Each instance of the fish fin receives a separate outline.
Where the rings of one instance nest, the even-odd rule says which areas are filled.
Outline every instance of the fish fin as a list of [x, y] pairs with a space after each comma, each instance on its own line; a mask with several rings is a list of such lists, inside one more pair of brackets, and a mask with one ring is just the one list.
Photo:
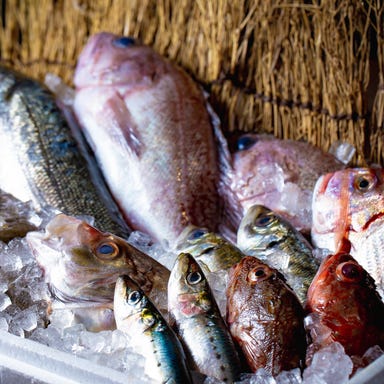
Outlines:
[[261, 344], [247, 331], [243, 330], [240, 335], [240, 341], [239, 343], [244, 354], [247, 358], [248, 362], [252, 362], [250, 365], [259, 367], [264, 366], [267, 359], [265, 353]]
[[110, 127], [110, 133], [111, 137], [115, 142], [118, 148], [121, 148], [125, 151], [139, 157], [142, 150], [143, 145], [130, 112], [127, 107], [124, 100], [121, 95], [115, 92], [113, 97], [109, 98], [105, 103], [104, 111], [114, 111], [103, 118], [109, 118], [108, 126]]
[[206, 106], [210, 116], [216, 143], [218, 150], [218, 157], [220, 177], [218, 185], [218, 191], [221, 201], [221, 206], [222, 218], [219, 227], [220, 234], [234, 243], [236, 243], [236, 236], [238, 227], [243, 215], [243, 209], [231, 187], [232, 176], [234, 172], [232, 162], [232, 157], [228, 147], [228, 143], [221, 129], [221, 123], [219, 118], [207, 100], [206, 102]]

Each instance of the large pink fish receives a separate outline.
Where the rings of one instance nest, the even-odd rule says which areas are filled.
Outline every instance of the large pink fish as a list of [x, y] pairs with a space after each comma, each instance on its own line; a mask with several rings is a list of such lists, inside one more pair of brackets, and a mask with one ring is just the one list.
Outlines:
[[219, 199], [217, 189], [219, 174], [218, 158], [213, 130], [203, 94], [198, 86], [186, 73], [158, 54], [150, 47], [138, 44], [132, 38], [117, 36], [110, 33], [100, 33], [91, 37], [80, 55], [74, 78], [76, 89], [74, 110], [94, 151], [112, 193], [132, 228], [150, 234], [156, 241], [172, 243], [188, 223], [216, 230], [219, 220]]
[[349, 252], [375, 280], [379, 292], [384, 298], [384, 168], [349, 168], [347, 169], [324, 175], [317, 182], [314, 191], [312, 209], [313, 213], [312, 240], [315, 246], [329, 249], [332, 253], [343, 252]]
[[323, 174], [341, 169], [345, 167], [343, 163], [337, 160], [335, 156], [320, 149], [307, 142], [291, 140], [281, 140], [271, 135], [255, 134], [247, 134], [240, 137], [237, 142], [237, 150], [233, 155], [233, 176], [231, 180], [231, 188], [242, 208], [244, 215], [250, 207], [256, 204], [265, 206], [287, 219], [299, 230], [309, 234], [311, 225], [311, 203], [313, 189], [318, 178]]

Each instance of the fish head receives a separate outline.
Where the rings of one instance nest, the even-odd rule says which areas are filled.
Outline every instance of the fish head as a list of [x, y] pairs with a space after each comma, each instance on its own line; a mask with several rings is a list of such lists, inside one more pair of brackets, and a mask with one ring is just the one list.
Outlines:
[[212, 240], [214, 234], [204, 227], [199, 227], [192, 224], [188, 224], [183, 230], [178, 237], [176, 241], [175, 246], [176, 251], [190, 253], [196, 256], [205, 251], [213, 247]]
[[263, 303], [270, 301], [271, 302], [275, 301], [276, 289], [273, 287], [276, 286], [275, 282], [285, 282], [284, 277], [275, 269], [270, 267], [257, 258], [252, 256], [245, 256], [229, 270], [227, 290], [226, 292], [227, 298], [227, 320], [230, 323], [239, 316], [243, 309], [247, 307], [249, 302], [261, 299]]
[[111, 301], [113, 297], [114, 287], [117, 276], [130, 271], [135, 271], [136, 267], [128, 253], [132, 246], [119, 237], [98, 230], [82, 220], [62, 214], [59, 214], [52, 219], [46, 227], [45, 233], [41, 232], [28, 232], [27, 241], [37, 261], [44, 271], [46, 279], [55, 297], [63, 302], [82, 302], [89, 301], [100, 302]]
[[288, 230], [284, 224], [284, 220], [277, 215], [270, 209], [262, 205], [254, 205], [248, 209], [240, 224], [237, 235], [238, 241], [237, 239], [238, 244], [241, 244], [241, 248], [245, 251], [248, 249], [265, 251], [271, 243], [280, 243], [287, 235]]
[[375, 221], [384, 215], [384, 185], [383, 181], [384, 177], [384, 170], [381, 168], [349, 168], [324, 175], [319, 178], [314, 189], [312, 205], [312, 238], [315, 245], [321, 248], [327, 248], [336, 254], [339, 251], [343, 240], [348, 237], [349, 232], [360, 232], [364, 231]]
[[146, 86], [152, 82], [163, 70], [164, 66], [155, 51], [149, 47], [141, 44], [135, 39], [131, 37], [121, 36], [106, 32], [101, 32], [91, 36], [80, 54], [75, 72], [74, 81], [76, 87], [80, 88], [88, 86], [103, 85], [117, 85], [122, 84], [136, 87], [139, 86]]
[[328, 255], [323, 261], [308, 290], [307, 309], [310, 311], [327, 311], [328, 314], [335, 319], [346, 318], [345, 322], [351, 322], [358, 317], [359, 308], [363, 305], [364, 301], [371, 295], [377, 296], [374, 281], [366, 271], [350, 254], [342, 252]]
[[144, 332], [154, 326], [158, 321], [158, 313], [152, 310], [153, 307], [149, 299], [136, 283], [127, 275], [122, 275], [117, 278], [114, 293], [114, 311], [117, 328], [129, 334], [133, 335], [137, 332]]
[[212, 307], [212, 296], [210, 288], [205, 275], [198, 263], [193, 256], [187, 253], [180, 253], [177, 257], [171, 272], [168, 284], [168, 305], [173, 314], [176, 319], [180, 316], [185, 317], [190, 317], [208, 312]]

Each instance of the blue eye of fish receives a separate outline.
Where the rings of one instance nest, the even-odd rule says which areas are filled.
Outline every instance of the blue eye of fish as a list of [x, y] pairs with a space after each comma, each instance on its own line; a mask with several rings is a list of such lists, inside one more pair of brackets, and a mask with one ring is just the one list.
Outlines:
[[273, 217], [269, 215], [265, 215], [258, 217], [256, 221], [255, 219], [255, 224], [258, 226], [264, 227], [267, 226], [273, 221]]
[[141, 300], [142, 296], [140, 292], [138, 291], [132, 291], [128, 296], [128, 297], [127, 301], [129, 305], [134, 305], [138, 303]]
[[248, 149], [253, 146], [256, 142], [257, 141], [253, 138], [249, 136], [243, 136], [239, 138], [237, 142], [237, 149], [240, 151]]
[[203, 235], [207, 233], [207, 231], [203, 229], [198, 229], [194, 231], [193, 231], [189, 237], [190, 240], [198, 239], [203, 236]]
[[99, 258], [104, 259], [110, 259], [115, 257], [118, 256], [119, 252], [119, 247], [113, 242], [107, 242], [100, 244], [96, 249], [96, 254]]
[[113, 45], [120, 48], [124, 48], [135, 45], [135, 41], [133, 38], [129, 37], [121, 37], [114, 40], [113, 41]]
[[199, 271], [196, 271], [189, 273], [186, 278], [188, 283], [192, 285], [197, 284], [201, 281], [202, 281], [202, 276]]

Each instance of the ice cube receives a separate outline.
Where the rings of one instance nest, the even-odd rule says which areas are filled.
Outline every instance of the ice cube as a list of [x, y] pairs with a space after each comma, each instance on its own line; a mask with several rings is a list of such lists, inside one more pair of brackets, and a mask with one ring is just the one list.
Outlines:
[[351, 358], [347, 355], [346, 355], [343, 347], [339, 342], [335, 342], [319, 350], [314, 355], [310, 366], [303, 371], [303, 384], [325, 383], [328, 384], [342, 384], [348, 382], [350, 374], [352, 373], [353, 365]]
[[300, 368], [296, 368], [289, 371], [284, 371], [280, 372], [278, 376], [276, 378], [276, 383], [279, 384], [298, 384], [302, 383], [301, 371]]
[[0, 314], [0, 330], [3, 331], [8, 331], [8, 321], [6, 317]]
[[11, 324], [16, 326], [16, 325], [23, 329], [25, 331], [30, 332], [37, 328], [37, 306], [33, 306], [19, 312], [12, 320]]
[[0, 293], [0, 311], [2, 311], [6, 309], [6, 308], [12, 304], [11, 300], [8, 295], [4, 293]]
[[42, 344], [52, 347], [56, 349], [59, 349], [63, 342], [61, 337], [61, 333], [58, 329], [53, 326], [49, 326], [46, 328], [38, 328], [31, 334], [30, 339], [40, 342]]
[[276, 384], [276, 380], [272, 377], [272, 375], [267, 372], [264, 368], [260, 368], [254, 373], [246, 373], [241, 375], [241, 380], [237, 383], [246, 384]]

